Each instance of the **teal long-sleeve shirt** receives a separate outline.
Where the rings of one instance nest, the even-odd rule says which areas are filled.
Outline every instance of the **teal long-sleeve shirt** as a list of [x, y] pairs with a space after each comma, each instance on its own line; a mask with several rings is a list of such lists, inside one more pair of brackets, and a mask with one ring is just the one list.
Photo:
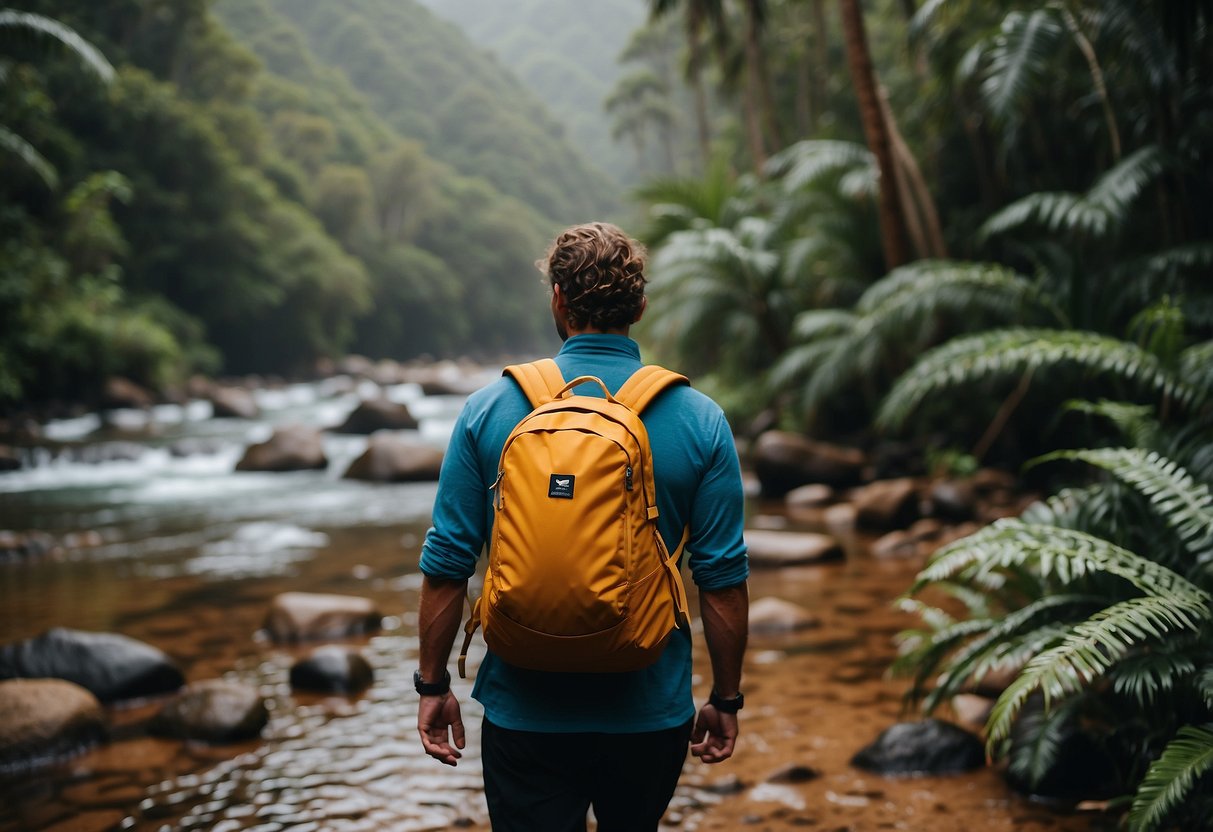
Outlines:
[[[701, 590], [721, 589], [743, 583], [749, 572], [743, 537], [743, 500], [739, 466], [731, 431], [718, 404], [688, 386], [678, 386], [663, 392], [642, 414], [652, 449], [661, 535], [672, 553], [688, 524], [691, 532], [683, 560]], [[527, 731], [628, 733], [660, 730], [680, 725], [692, 717], [690, 632], [676, 630], [656, 664], [630, 673], [551, 673], [516, 668], [487, 653], [477, 672], [473, 695], [483, 705], [487, 719], [504, 728]], [[512, 428], [531, 410], [523, 393], [513, 380], [503, 378], [470, 396], [457, 421], [443, 463], [431, 526], [422, 549], [420, 569], [430, 577], [460, 580], [471, 577], [491, 532], [493, 517], [491, 486], [496, 477], [501, 450]], [[623, 335], [587, 334], [570, 337], [555, 359], [565, 378], [595, 375], [614, 393], [642, 365], [638, 345]], [[594, 385], [583, 385], [575, 392], [602, 395]]]

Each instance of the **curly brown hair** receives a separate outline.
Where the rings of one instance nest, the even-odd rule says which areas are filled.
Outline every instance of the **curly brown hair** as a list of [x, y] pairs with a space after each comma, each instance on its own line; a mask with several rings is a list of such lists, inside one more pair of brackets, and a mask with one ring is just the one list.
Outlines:
[[554, 285], [558, 285], [566, 304], [568, 324], [575, 329], [615, 330], [628, 327], [638, 319], [644, 307], [645, 267], [645, 249], [616, 226], [608, 223], [594, 222], [569, 228], [556, 237], [545, 258], [535, 263]]

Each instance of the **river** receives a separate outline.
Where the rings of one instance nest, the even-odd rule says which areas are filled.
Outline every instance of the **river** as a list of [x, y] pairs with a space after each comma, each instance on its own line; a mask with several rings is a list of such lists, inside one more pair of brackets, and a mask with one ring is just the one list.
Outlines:
[[[49, 555], [0, 563], [0, 642], [30, 637], [56, 626], [123, 633], [162, 648], [179, 662], [189, 681], [223, 677], [257, 685], [270, 702], [270, 720], [259, 741], [216, 746], [151, 737], [144, 728], [159, 701], [111, 709], [111, 741], [50, 769], [0, 780], [0, 832], [136, 830], [391, 830], [488, 829], [477, 755], [479, 709], [467, 696], [471, 682], [455, 681], [471, 729], [467, 754], [454, 770], [423, 756], [415, 732], [417, 560], [435, 493], [434, 484], [370, 484], [345, 480], [340, 475], [366, 445], [366, 438], [325, 433], [326, 471], [268, 474], [233, 471], [244, 448], [284, 423], [336, 426], [374, 385], [333, 379], [255, 392], [263, 414], [258, 420], [213, 419], [208, 402], [117, 413], [105, 424], [94, 414], [45, 426], [57, 450], [24, 450], [26, 469], [0, 475], [0, 529], [44, 531], [70, 545]], [[820, 616], [821, 626], [798, 636], [754, 640], [747, 660], [742, 742], [735, 760], [712, 769], [691, 761], [665, 821], [670, 829], [955, 829], [1080, 830], [1111, 827], [1098, 813], [1061, 814], [1030, 803], [1010, 792], [993, 769], [951, 778], [881, 780], [848, 766], [849, 756], [899, 717], [902, 683], [885, 678], [895, 632], [911, 622], [888, 605], [908, 583], [918, 564], [871, 559], [859, 538], [849, 536], [846, 562], [754, 574], [752, 597], [772, 595], [804, 605]], [[258, 633], [273, 596], [284, 591], [331, 592], [369, 597], [386, 616], [382, 632], [354, 641], [375, 669], [375, 684], [359, 697], [330, 697], [292, 693], [288, 669], [307, 649], [273, 645]], [[415, 437], [443, 446], [463, 399], [424, 395], [415, 383], [387, 387], [389, 398], [406, 403], [421, 422]], [[752, 504], [750, 521], [787, 523], [778, 506]], [[768, 782], [770, 773], [795, 764], [812, 773], [790, 783]], [[707, 663], [697, 642], [697, 667]]]

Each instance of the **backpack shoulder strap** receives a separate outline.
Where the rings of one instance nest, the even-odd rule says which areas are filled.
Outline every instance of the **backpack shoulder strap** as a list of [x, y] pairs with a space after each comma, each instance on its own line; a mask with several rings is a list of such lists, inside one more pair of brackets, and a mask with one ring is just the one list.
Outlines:
[[503, 375], [512, 377], [519, 385], [534, 409], [552, 400], [565, 385], [565, 381], [555, 361], [549, 358], [529, 363], [504, 367]]
[[656, 396], [669, 387], [680, 384], [689, 384], [689, 379], [685, 376], [671, 371], [657, 365], [646, 365], [635, 372], [616, 393], [614, 398], [638, 413], [642, 412]]

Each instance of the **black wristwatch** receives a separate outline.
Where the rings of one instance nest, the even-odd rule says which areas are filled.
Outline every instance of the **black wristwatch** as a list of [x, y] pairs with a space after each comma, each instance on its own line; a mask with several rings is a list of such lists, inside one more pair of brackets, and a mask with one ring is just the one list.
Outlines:
[[721, 713], [735, 714], [741, 710], [744, 706], [744, 695], [739, 691], [735, 697], [726, 699], [720, 696], [713, 687], [707, 702], [717, 709]]
[[446, 694], [450, 689], [451, 677], [448, 670], [443, 670], [443, 677], [440, 681], [430, 683], [424, 682], [419, 669], [414, 672], [414, 682], [417, 693], [424, 696], [434, 696]]

